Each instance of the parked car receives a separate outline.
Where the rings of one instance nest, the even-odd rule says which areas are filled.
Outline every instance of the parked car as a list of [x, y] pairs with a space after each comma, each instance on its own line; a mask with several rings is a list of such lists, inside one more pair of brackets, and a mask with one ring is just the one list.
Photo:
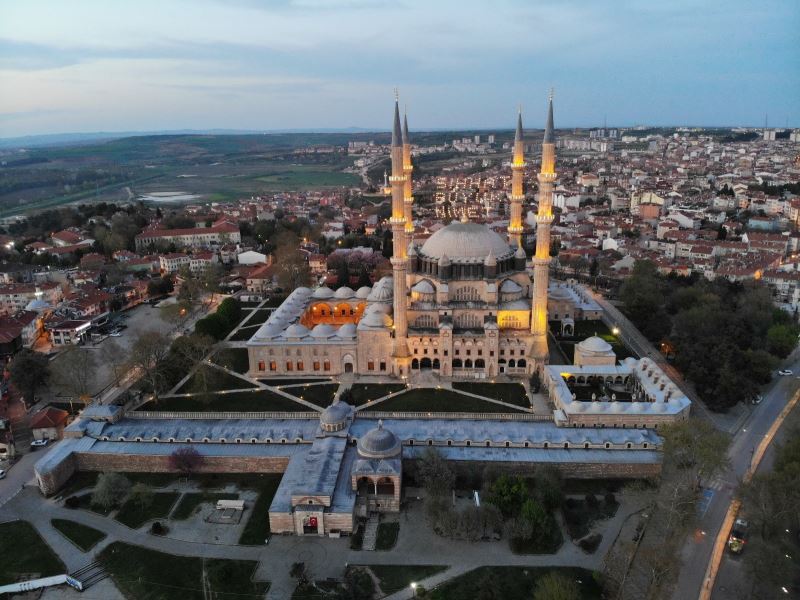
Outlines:
[[792, 370], [786, 369], [778, 371], [778, 375], [783, 376], [789, 376], [793, 375], [793, 374]]
[[6, 471], [1, 469], [0, 470], [0, 479], [2, 479], [6, 477]]
[[760, 404], [763, 400], [763, 396], [760, 394], [755, 394], [751, 399], [751, 404], [756, 405]]
[[739, 554], [743, 551], [747, 536], [749, 525], [747, 521], [743, 519], [737, 518], [735, 521], [728, 539], [728, 547], [730, 552], [734, 554]]
[[121, 337], [121, 335], [122, 335], [120, 331], [117, 330], [110, 333], [111, 338], [112, 337]]
[[40, 439], [38, 440], [33, 440], [30, 445], [32, 448], [36, 448], [48, 446], [49, 440], [45, 439]]

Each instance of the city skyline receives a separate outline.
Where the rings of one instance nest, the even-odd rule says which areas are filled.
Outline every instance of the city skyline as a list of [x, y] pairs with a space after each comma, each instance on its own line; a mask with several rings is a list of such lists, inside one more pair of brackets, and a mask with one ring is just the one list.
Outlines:
[[668, 7], [633, 1], [625, 3], [502, 3], [490, 10], [478, 3], [439, 2], [434, 5], [304, 0], [263, 5], [245, 0], [229, 3], [208, 0], [203, 2], [142, 3], [117, 7], [112, 15], [98, 3], [9, 2], [0, 7], [0, 87], [8, 91], [0, 97], [0, 137], [70, 132], [234, 129], [256, 130], [360, 128], [385, 131], [385, 105], [396, 85], [408, 106], [412, 129], [511, 129], [518, 103], [522, 103], [527, 126], [543, 123], [548, 89], [555, 86], [561, 127], [611, 125], [763, 126], [765, 113], [774, 127], [798, 126], [797, 98], [800, 94], [800, 51], [794, 43], [800, 14], [793, 2], [777, 0], [751, 8], [746, 2], [671, 3]]

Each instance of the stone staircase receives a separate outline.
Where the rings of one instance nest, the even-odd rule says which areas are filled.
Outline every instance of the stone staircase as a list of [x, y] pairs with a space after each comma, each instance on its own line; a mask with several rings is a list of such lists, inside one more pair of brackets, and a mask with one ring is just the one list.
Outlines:
[[379, 523], [379, 516], [373, 513], [369, 518], [365, 526], [362, 546], [362, 550], [367, 551], [375, 551], [376, 545], [377, 534]]

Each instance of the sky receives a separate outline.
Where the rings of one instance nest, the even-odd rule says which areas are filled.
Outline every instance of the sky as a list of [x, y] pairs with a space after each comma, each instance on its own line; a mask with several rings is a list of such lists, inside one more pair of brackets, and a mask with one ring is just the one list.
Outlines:
[[512, 128], [520, 104], [527, 128], [543, 127], [548, 89], [555, 88], [556, 127], [609, 126], [653, 125], [762, 126], [767, 113], [771, 126], [800, 126], [800, 0], [785, 0], [327, 0], [0, 0], [0, 137], [73, 132], [214, 129], [274, 130], [359, 127], [389, 129], [395, 87], [408, 113], [410, 129]]

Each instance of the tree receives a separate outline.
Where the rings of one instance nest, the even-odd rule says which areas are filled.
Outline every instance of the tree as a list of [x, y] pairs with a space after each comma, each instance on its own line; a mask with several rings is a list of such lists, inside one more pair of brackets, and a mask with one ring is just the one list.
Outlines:
[[153, 504], [154, 494], [150, 486], [142, 482], [138, 482], [132, 486], [129, 495], [129, 499], [137, 505], [142, 513]]
[[285, 290], [291, 291], [298, 287], [309, 285], [311, 278], [310, 269], [305, 257], [299, 250], [299, 239], [292, 232], [284, 232], [276, 238], [275, 262], [278, 284]]
[[524, 480], [520, 476], [511, 477], [506, 474], [502, 475], [489, 486], [486, 495], [487, 500], [494, 505], [500, 510], [504, 517], [518, 516], [523, 504], [528, 497], [528, 490]]
[[131, 367], [139, 371], [142, 378], [150, 385], [156, 401], [164, 378], [163, 368], [169, 355], [171, 337], [166, 332], [153, 330], [145, 330], [138, 334], [130, 348], [129, 359]]
[[42, 386], [46, 384], [50, 375], [49, 360], [46, 355], [27, 349], [23, 349], [12, 358], [9, 368], [11, 382], [24, 396], [28, 402], [33, 403], [36, 391]]
[[211, 263], [203, 270], [199, 278], [200, 288], [206, 293], [211, 295], [210, 298], [209, 303], [214, 301], [215, 294], [219, 293], [220, 289], [220, 282], [224, 274], [224, 269], [222, 265], [218, 263]]
[[52, 366], [52, 380], [72, 396], [80, 399], [83, 403], [88, 404], [90, 401], [97, 361], [93, 350], [72, 346], [65, 350], [57, 357]]
[[419, 473], [422, 485], [426, 491], [429, 497], [441, 497], [447, 494], [452, 490], [455, 483], [455, 475], [444, 458], [436, 449], [428, 447], [425, 451], [419, 461]]
[[784, 324], [774, 324], [767, 331], [767, 350], [771, 353], [781, 358], [788, 356], [795, 347], [797, 343], [798, 333], [796, 326]]
[[125, 373], [127, 360], [127, 352], [113, 339], [105, 342], [101, 347], [101, 359], [111, 370], [115, 381], [115, 385], [119, 385], [121, 375]]
[[174, 285], [171, 278], [168, 276], [155, 279], [148, 282], [147, 291], [148, 296], [155, 297], [171, 293], [174, 289]]
[[171, 468], [188, 476], [198, 471], [205, 463], [205, 458], [194, 448], [189, 446], [175, 450], [169, 457], [169, 463]]
[[195, 332], [200, 335], [212, 337], [217, 340], [222, 340], [227, 336], [231, 329], [227, 320], [216, 312], [199, 320], [195, 324]]
[[227, 298], [220, 303], [216, 311], [216, 313], [225, 319], [231, 330], [238, 324], [242, 317], [242, 311], [241, 304], [238, 299], [232, 298]]
[[556, 572], [549, 572], [537, 580], [535, 587], [533, 598], [535, 600], [580, 600], [581, 594], [578, 584], [571, 578]]
[[131, 488], [130, 481], [124, 476], [115, 472], [103, 473], [99, 476], [94, 490], [92, 494], [92, 504], [108, 509], [121, 505], [127, 496]]

